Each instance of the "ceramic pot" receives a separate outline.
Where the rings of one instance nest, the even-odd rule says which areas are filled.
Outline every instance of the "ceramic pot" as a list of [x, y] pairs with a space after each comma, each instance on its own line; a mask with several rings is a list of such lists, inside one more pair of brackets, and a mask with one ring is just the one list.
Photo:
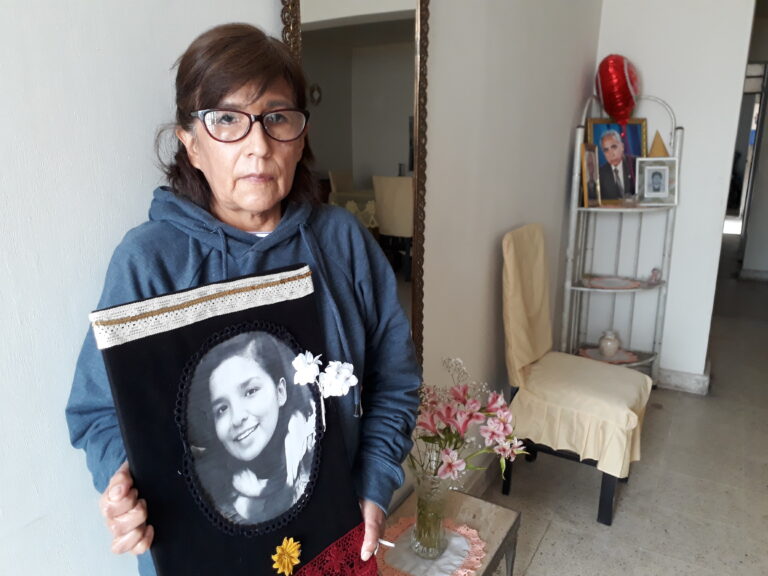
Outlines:
[[599, 350], [602, 356], [609, 358], [613, 357], [620, 348], [621, 344], [617, 334], [611, 330], [607, 330], [603, 334], [599, 341]]

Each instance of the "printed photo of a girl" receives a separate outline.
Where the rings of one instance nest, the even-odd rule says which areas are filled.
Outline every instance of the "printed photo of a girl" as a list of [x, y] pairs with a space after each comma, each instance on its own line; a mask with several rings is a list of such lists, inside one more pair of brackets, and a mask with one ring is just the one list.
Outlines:
[[187, 408], [187, 440], [193, 456], [195, 473], [211, 504], [225, 518], [237, 524], [257, 524], [276, 518], [291, 508], [304, 493], [308, 485], [315, 447], [316, 412], [311, 390], [308, 386], [295, 385], [291, 363], [296, 353], [285, 343], [267, 331], [249, 331], [237, 335], [213, 347], [202, 357], [191, 378]]

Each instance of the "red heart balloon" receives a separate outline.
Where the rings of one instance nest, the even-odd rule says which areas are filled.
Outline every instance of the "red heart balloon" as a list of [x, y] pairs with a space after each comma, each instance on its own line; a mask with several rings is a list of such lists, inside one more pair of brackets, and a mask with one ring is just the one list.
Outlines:
[[604, 58], [599, 65], [596, 77], [596, 85], [597, 95], [606, 113], [623, 126], [631, 116], [639, 94], [639, 77], [633, 64], [624, 56], [613, 54]]

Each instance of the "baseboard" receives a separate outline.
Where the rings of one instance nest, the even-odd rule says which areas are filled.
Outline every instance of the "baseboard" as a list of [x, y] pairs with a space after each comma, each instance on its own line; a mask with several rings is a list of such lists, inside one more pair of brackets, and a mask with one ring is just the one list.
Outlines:
[[707, 361], [704, 374], [700, 374], [690, 373], [662, 368], [659, 369], [658, 380], [657, 384], [661, 388], [670, 389], [702, 395], [708, 394], [710, 379], [710, 368], [709, 361]]
[[740, 279], [762, 281], [768, 281], [768, 270], [745, 269], [741, 269], [739, 276]]

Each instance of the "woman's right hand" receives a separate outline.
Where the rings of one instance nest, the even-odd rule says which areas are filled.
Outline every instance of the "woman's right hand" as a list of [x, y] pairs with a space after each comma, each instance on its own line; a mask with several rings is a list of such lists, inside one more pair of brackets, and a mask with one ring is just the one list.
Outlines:
[[129, 463], [125, 462], [112, 477], [106, 489], [99, 500], [99, 507], [106, 520], [107, 526], [113, 536], [111, 548], [113, 553], [118, 554], [129, 552], [136, 555], [146, 552], [151, 545], [154, 534], [154, 528], [146, 523], [147, 517], [146, 501], [138, 498], [138, 492], [133, 486], [133, 480], [128, 467]]

